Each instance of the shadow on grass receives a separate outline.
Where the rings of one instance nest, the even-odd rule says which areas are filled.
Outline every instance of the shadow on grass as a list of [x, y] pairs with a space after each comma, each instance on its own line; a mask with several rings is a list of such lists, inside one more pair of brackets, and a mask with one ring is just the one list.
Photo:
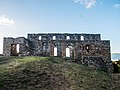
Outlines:
[[14, 56], [10, 56], [8, 57], [0, 57], [0, 65], [9, 63], [14, 60], [21, 59], [25, 58], [23, 57]]

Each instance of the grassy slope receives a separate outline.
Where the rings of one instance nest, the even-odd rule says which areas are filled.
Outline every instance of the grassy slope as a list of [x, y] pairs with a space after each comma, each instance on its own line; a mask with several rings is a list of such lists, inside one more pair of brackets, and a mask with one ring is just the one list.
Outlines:
[[39, 57], [0, 57], [0, 90], [112, 90], [111, 87], [111, 78], [104, 72], [96, 70], [92, 68], [71, 62], [66, 61], [59, 58], [55, 58]]

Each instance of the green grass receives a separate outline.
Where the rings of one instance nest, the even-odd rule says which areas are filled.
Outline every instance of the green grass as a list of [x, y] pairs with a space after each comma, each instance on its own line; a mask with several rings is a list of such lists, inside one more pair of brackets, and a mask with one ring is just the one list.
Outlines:
[[94, 68], [90, 68], [86, 66], [72, 62], [64, 60], [60, 58], [45, 57], [31, 56], [28, 56], [24, 57], [0, 57], [0, 90], [41, 90], [112, 90], [112, 84], [111, 77], [106, 73], [102, 71], [96, 70]]

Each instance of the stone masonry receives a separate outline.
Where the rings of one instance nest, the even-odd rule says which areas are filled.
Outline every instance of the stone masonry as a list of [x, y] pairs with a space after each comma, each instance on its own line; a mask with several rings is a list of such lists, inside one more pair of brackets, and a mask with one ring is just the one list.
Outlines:
[[41, 33], [37, 34], [28, 34], [28, 38], [27, 39], [23, 37], [13, 38], [10, 37], [8, 38], [5, 37], [4, 40], [3, 52], [4, 56], [28, 56], [32, 55], [37, 56], [46, 56], [51, 57], [55, 56], [68, 59], [69, 60], [79, 61], [81, 63], [91, 67], [98, 68], [105, 71], [109, 71], [109, 73], [112, 69], [111, 70], [112, 65], [111, 60], [110, 45], [110, 41], [108, 40], [101, 40], [100, 34], [80, 34], [74, 33], [76, 34], [64, 33]]

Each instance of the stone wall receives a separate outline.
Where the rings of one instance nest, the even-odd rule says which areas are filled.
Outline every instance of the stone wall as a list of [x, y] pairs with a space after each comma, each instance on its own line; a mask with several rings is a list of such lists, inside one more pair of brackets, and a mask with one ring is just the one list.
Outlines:
[[[27, 39], [23, 37], [15, 38], [10, 37], [8, 38], [4, 38], [3, 51], [4, 56], [14, 56], [27, 55], [28, 53], [29, 48], [28, 50], [29, 47], [29, 44]], [[17, 53], [17, 46], [20, 46], [18, 47], [19, 49]]]
[[[66, 58], [72, 60], [78, 61], [82, 63], [83, 64], [93, 67], [98, 68], [102, 70], [109, 71], [111, 70], [111, 60], [110, 45], [110, 41], [108, 40], [101, 40], [100, 34], [78, 34], [62, 33], [64, 34], [58, 33], [47, 33], [49, 34], [44, 33], [41, 33], [37, 34], [28, 34], [28, 38], [27, 39], [23, 37], [15, 38], [4, 38], [4, 43], [3, 52], [4, 56], [19, 55], [30, 55], [47, 56], [57, 56], [62, 58]], [[14, 53], [18, 50], [12, 46], [16, 47], [17, 44], [19, 44], [19, 53], [18, 51], [15, 55]], [[56, 48], [56, 52], [55, 50]]]

